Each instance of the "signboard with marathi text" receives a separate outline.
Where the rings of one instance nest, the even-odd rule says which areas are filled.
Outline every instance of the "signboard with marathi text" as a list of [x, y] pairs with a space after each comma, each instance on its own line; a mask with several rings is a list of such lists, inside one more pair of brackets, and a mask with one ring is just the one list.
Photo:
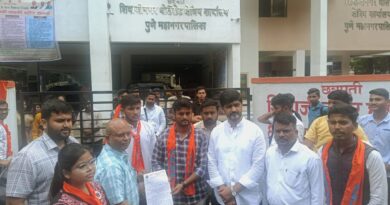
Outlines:
[[[369, 91], [376, 88], [384, 88], [388, 89], [390, 86], [390, 75], [357, 75], [355, 76], [338, 76], [316, 77], [291, 77], [269, 78], [260, 78], [252, 79], [253, 89], [253, 101], [254, 119], [265, 113], [271, 111], [271, 98], [279, 93], [292, 93], [295, 97], [295, 102], [293, 106], [293, 110], [298, 112], [301, 116], [306, 129], [308, 125], [308, 121], [309, 103], [307, 99], [307, 91], [311, 88], [318, 88], [321, 96], [320, 101], [327, 106], [327, 95], [334, 90], [344, 90], [350, 93], [353, 98], [353, 106], [357, 108], [360, 115], [371, 113], [368, 108]], [[271, 126], [259, 123], [258, 123], [265, 134], [270, 134]]]
[[36, 1], [20, 3], [12, 2], [8, 2], [0, 3], [0, 62], [17, 62], [40, 61], [50, 61], [60, 59], [60, 54], [57, 43], [55, 39], [54, 16], [53, 4], [52, 0], [37, 2]]
[[240, 0], [130, 0], [110, 0], [111, 7], [109, 20], [111, 39], [114, 42], [166, 42], [189, 43], [240, 43]]

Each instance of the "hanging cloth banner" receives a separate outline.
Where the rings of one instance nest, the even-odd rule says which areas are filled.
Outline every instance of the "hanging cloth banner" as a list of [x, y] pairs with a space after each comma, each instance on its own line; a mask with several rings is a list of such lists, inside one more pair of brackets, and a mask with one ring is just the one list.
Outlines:
[[11, 81], [4, 81], [0, 80], [0, 100], [7, 100], [7, 89], [12, 88], [16, 87], [15, 86], [15, 82]]
[[59, 60], [61, 57], [58, 45], [55, 39], [54, 12], [53, 0], [48, 0], [46, 1], [40, 1], [38, 4], [36, 1], [19, 3], [13, 2], [6, 2], [0, 3], [0, 62], [34, 62]]

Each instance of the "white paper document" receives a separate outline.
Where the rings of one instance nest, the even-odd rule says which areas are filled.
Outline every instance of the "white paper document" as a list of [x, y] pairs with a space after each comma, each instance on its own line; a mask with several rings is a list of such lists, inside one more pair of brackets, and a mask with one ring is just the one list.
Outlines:
[[144, 175], [145, 194], [146, 196], [147, 205], [173, 205], [173, 201], [171, 193], [171, 190], [168, 178], [165, 170], [160, 170], [160, 171], [149, 173]]

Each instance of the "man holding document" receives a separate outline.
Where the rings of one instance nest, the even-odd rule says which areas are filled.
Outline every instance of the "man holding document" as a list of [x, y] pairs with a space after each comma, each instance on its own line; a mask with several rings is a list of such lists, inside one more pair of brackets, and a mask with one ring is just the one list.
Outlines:
[[190, 101], [186, 99], [179, 99], [173, 104], [173, 108], [175, 117], [175, 123], [169, 129], [165, 130], [157, 140], [153, 153], [152, 166], [154, 171], [165, 169], [166, 170], [172, 191], [173, 199], [175, 205], [199, 205], [204, 204], [207, 194], [207, 187], [204, 178], [207, 162], [207, 140], [203, 131], [199, 129], [195, 129], [191, 123], [192, 115], [192, 105]]

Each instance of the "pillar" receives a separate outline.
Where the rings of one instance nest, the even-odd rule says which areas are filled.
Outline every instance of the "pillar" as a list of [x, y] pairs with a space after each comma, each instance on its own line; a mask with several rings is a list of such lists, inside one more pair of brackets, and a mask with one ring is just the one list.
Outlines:
[[342, 66], [341, 64], [342, 68], [341, 68], [342, 70], [342, 75], [349, 75], [351, 73], [351, 69], [350, 64], [351, 58], [349, 54], [343, 54], [341, 61], [342, 61]]
[[240, 0], [241, 26], [241, 72], [244, 73], [248, 73], [248, 86], [251, 87], [250, 79], [259, 77], [259, 0]]
[[328, 0], [311, 0], [311, 41], [310, 64], [310, 76], [327, 76], [327, 14], [327, 8]]
[[294, 52], [293, 59], [293, 76], [302, 77], [300, 76], [305, 76], [305, 50], [297, 50]]
[[240, 59], [241, 55], [240, 50], [240, 44], [233, 44], [228, 48], [227, 59], [227, 83], [227, 87], [230, 88], [239, 88], [240, 86], [240, 71], [241, 73], [240, 66]]
[[[107, 2], [105, 1], [88, 0], [88, 10], [89, 32], [90, 54], [91, 76], [92, 91], [112, 91], [112, 75], [111, 52], [110, 44], [108, 20], [107, 11]], [[113, 101], [112, 94], [96, 94], [92, 97], [94, 102], [109, 101]], [[94, 104], [94, 110], [112, 110], [112, 103], [106, 103], [104, 104]], [[110, 113], [102, 113], [104, 118], [109, 117]]]

